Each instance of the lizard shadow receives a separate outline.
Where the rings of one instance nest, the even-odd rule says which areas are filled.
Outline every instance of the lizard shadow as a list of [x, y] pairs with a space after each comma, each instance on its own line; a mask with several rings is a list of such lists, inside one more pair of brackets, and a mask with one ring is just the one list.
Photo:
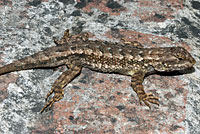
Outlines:
[[[148, 73], [144, 76], [146, 77], [150, 76], [148, 75], [157, 74], [163, 76], [176, 76], [185, 74], [189, 74], [195, 72], [195, 68], [193, 67], [186, 69], [177, 71], [167, 72], [158, 72]], [[61, 65], [63, 66], [51, 67], [44, 67], [34, 68], [37, 69], [53, 69], [51, 70], [56, 71], [60, 69], [57, 67], [62, 67], [66, 65]], [[117, 74], [119, 73], [114, 73]], [[111, 72], [110, 74], [112, 74]]]

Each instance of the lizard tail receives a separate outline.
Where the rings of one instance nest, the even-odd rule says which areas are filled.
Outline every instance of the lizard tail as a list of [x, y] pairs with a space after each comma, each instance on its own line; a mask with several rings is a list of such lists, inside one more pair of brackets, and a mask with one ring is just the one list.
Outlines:
[[[44, 51], [39, 52], [35, 54], [24, 58], [13, 62], [2, 67], [0, 67], [0, 75], [11, 72], [16, 71], [32, 69], [37, 68], [48, 68], [55, 67], [63, 65], [67, 63], [67, 54], [63, 55], [62, 53], [65, 53], [62, 48], [56, 47], [52, 47]], [[63, 51], [58, 51], [58, 49], [61, 50]], [[62, 56], [57, 56], [60, 54]]]

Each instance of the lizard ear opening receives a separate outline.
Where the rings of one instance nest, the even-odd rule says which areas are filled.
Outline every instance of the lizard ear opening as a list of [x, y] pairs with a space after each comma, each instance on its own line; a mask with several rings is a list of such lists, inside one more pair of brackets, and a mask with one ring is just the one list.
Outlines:
[[166, 71], [166, 69], [162, 63], [155, 65], [154, 67], [156, 71], [161, 72]]

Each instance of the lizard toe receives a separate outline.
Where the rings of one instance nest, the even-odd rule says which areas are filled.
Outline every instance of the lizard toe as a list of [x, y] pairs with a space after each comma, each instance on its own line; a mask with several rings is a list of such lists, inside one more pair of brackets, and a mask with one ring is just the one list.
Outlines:
[[147, 93], [143, 95], [140, 97], [140, 103], [143, 102], [144, 102], [146, 106], [148, 106], [151, 110], [151, 107], [149, 103], [155, 104], [159, 106], [159, 98], [155, 96], [151, 93]]
[[48, 100], [49, 96], [53, 94], [54, 90], [52, 88], [47, 94], [45, 100], [46, 102]]
[[55, 96], [54, 94], [53, 98], [50, 99], [45, 105], [40, 112], [41, 113], [45, 111], [45, 109], [49, 108], [47, 107], [51, 108], [55, 102], [59, 101], [60, 100], [64, 97], [64, 95], [59, 93], [55, 93]]

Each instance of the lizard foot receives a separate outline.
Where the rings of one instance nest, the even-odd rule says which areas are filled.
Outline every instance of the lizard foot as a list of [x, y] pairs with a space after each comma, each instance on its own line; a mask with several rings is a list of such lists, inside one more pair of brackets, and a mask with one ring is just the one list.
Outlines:
[[139, 97], [140, 105], [142, 102], [142, 100], [145, 104], [146, 105], [151, 109], [151, 107], [149, 103], [155, 104], [159, 106], [159, 98], [152, 95], [154, 94], [151, 93], [144, 93], [146, 94], [142, 94], [137, 97]]
[[[45, 105], [40, 112], [40, 113], [44, 112], [44, 110], [48, 107], [52, 107], [53, 103], [58, 101], [62, 99], [64, 95], [61, 93], [55, 93], [53, 97], [53, 98], [50, 99]], [[52, 93], [51, 92], [51, 94], [52, 94]], [[46, 97], [46, 99], [47, 99], [47, 98]]]

